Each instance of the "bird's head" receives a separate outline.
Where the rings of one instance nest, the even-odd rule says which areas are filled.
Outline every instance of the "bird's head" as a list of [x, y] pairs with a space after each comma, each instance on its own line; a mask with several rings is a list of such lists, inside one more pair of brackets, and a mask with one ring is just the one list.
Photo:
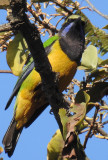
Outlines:
[[80, 19], [82, 18], [78, 15], [72, 15], [70, 16], [69, 16], [63, 24], [61, 29], [59, 33], [60, 35], [60, 37], [67, 37], [65, 38], [70, 37], [71, 37], [71, 39], [75, 40], [77, 38], [83, 39], [84, 41], [85, 37], [84, 29], [85, 23], [83, 19]]
[[83, 52], [84, 50], [85, 38], [84, 25], [85, 27], [84, 19], [83, 21], [79, 15], [70, 15], [72, 16], [68, 17], [64, 24], [63, 23], [62, 27], [59, 32], [60, 42], [62, 48], [69, 57], [73, 60], [77, 61], [79, 63], [80, 60]]

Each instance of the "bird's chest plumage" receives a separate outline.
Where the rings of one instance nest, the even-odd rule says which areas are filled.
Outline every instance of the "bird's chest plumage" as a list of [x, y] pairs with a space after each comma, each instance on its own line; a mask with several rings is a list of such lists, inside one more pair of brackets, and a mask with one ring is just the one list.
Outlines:
[[62, 50], [60, 46], [59, 41], [56, 41], [54, 45], [53, 44], [51, 52], [48, 57], [51, 64], [52, 68], [53, 71], [59, 73], [60, 77], [59, 78], [59, 90], [62, 91], [65, 89], [70, 82], [73, 77], [75, 73], [77, 68], [77, 64], [76, 62], [71, 60]]
[[[29, 120], [36, 111], [39, 108], [43, 105], [45, 105], [46, 101], [43, 93], [41, 89], [41, 86], [40, 88], [36, 90], [37, 86], [41, 83], [41, 78], [39, 74], [34, 70], [33, 70], [23, 83], [23, 87], [19, 93], [17, 97], [17, 105], [16, 114], [17, 128], [19, 128], [21, 127], [29, 121]], [[77, 68], [77, 64], [75, 61], [71, 61], [65, 53], [61, 49], [59, 41], [56, 41], [52, 46], [50, 53], [48, 56], [48, 58], [52, 67], [52, 70], [55, 72], [59, 73], [59, 89], [61, 93], [67, 86], [69, 84], [75, 73]]]

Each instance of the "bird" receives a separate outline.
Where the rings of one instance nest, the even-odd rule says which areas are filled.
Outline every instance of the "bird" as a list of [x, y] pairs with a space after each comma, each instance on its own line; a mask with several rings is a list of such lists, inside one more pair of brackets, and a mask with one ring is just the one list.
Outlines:
[[[12, 156], [21, 133], [22, 133], [23, 128], [26, 128], [30, 126], [34, 121], [45, 109], [49, 104], [47, 99], [42, 89], [42, 85], [41, 78], [38, 72], [35, 70], [34, 66], [34, 62], [32, 59], [31, 61], [25, 68], [23, 72], [19, 78], [13, 90], [13, 92], [8, 101], [5, 109], [7, 109], [10, 105], [15, 95], [16, 99], [14, 108], [14, 112], [12, 120], [6, 132], [2, 141], [4, 148], [5, 151], [8, 155], [10, 157]], [[52, 71], [59, 73], [58, 88], [60, 92], [64, 91], [71, 81], [75, 74], [77, 70], [77, 68], [79, 64], [85, 47], [85, 35], [84, 28], [85, 24], [83, 20], [82, 20], [80, 16], [70, 16], [63, 24], [57, 35], [48, 39], [46, 43], [44, 43], [45, 51], [45, 53], [48, 57], [50, 63], [52, 67]]]

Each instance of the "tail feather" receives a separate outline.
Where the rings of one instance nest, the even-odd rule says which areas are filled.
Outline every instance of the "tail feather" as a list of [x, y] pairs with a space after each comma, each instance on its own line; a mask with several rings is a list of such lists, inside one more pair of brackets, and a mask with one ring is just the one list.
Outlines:
[[5, 152], [9, 155], [7, 156], [11, 157], [14, 151], [18, 140], [23, 128], [22, 128], [18, 130], [16, 128], [16, 123], [14, 118], [13, 118], [9, 127], [4, 137], [2, 142], [4, 146]]

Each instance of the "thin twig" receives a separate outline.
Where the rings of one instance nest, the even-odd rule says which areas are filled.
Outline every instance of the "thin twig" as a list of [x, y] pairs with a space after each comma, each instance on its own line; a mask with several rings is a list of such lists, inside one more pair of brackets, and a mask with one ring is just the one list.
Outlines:
[[107, 139], [108, 141], [108, 137], [105, 136], [95, 135], [96, 138], [103, 139]]
[[94, 126], [94, 125], [97, 115], [99, 108], [100, 107], [96, 107], [95, 113], [93, 119], [93, 120], [90, 127], [88, 132], [85, 137], [85, 140], [83, 146], [85, 150], [86, 146], [86, 145], [92, 130]]
[[91, 8], [87, 7], [89, 6], [85, 6], [78, 9], [80, 10], [87, 9], [91, 11]]
[[72, 15], [72, 11], [71, 11], [64, 6], [62, 4], [55, 0], [53, 0], [54, 3], [60, 7], [66, 12], [70, 15]]
[[[53, 26], [49, 25], [48, 21], [46, 24], [46, 22], [42, 20], [42, 22], [39, 18], [39, 15], [36, 15], [36, 13], [31, 7], [31, 5], [28, 5], [28, 9], [29, 11], [35, 19], [37, 22], [38, 20], [38, 22], [41, 26], [42, 24], [44, 28], [49, 29], [52, 33], [53, 36], [55, 33], [58, 33], [58, 31], [55, 26], [51, 25]], [[49, 21], [50, 21], [50, 20], [49, 19]]]
[[99, 133], [103, 136], [104, 136], [108, 137], [108, 134], [102, 129], [98, 127], [96, 129], [98, 132]]
[[72, 79], [72, 82], [76, 85], [80, 87], [80, 82], [76, 79]]
[[[100, 124], [99, 123], [99, 127], [97, 122], [97, 124], [93, 126], [93, 129], [102, 135], [103, 136], [108, 136], [108, 135], [101, 127], [100, 129], [100, 125], [103, 126], [104, 124], [103, 125], [104, 122]], [[85, 119], [90, 126], [91, 124], [91, 120]], [[95, 135], [96, 132], [93, 134]], [[106, 121], [107, 122], [108, 124], [108, 121]]]
[[59, 19], [55, 26], [56, 28], [59, 23], [64, 17], [63, 17]]
[[11, 25], [9, 24], [11, 23], [7, 23], [7, 24], [0, 25], [0, 32], [2, 32], [11, 31], [12, 29]]
[[13, 74], [11, 70], [0, 70], [0, 73], [9, 73]]
[[85, 132], [89, 131], [89, 128], [88, 128], [86, 129], [85, 129], [81, 131], [80, 132], [79, 134], [85, 133]]
[[108, 124], [108, 120], [104, 122], [103, 121], [102, 125]]
[[93, 10], [101, 16], [108, 20], [108, 15], [106, 15], [102, 13], [94, 7], [94, 6], [89, 0], [85, 0], [92, 8]]

